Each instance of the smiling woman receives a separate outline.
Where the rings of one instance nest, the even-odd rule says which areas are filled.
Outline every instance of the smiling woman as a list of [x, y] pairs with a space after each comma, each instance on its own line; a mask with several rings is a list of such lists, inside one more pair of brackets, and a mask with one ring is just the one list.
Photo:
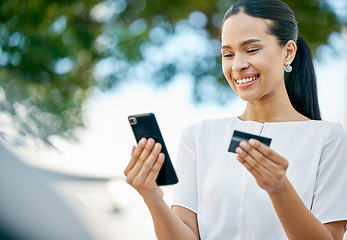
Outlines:
[[275, 98], [286, 96], [285, 84], [283, 80], [283, 70], [286, 62], [291, 62], [295, 55], [296, 46], [293, 41], [289, 41], [285, 47], [280, 47], [277, 43], [277, 39], [275, 36], [268, 34], [268, 27], [266, 20], [250, 16], [244, 13], [241, 13], [225, 20], [223, 27], [222, 37], [223, 72], [227, 79], [230, 85], [238, 96], [247, 101], [266, 101], [271, 100], [274, 96]]
[[[243, 60], [247, 60], [255, 61], [255, 65], [260, 64], [264, 64], [271, 67], [270, 72], [274, 74], [274, 69], [278, 69], [277, 77], [283, 78], [283, 69], [280, 67], [274, 67], [277, 63], [284, 67], [285, 75], [285, 81], [279, 81], [283, 86], [275, 86], [287, 91], [279, 95], [284, 96], [288, 95], [289, 99], [295, 110], [309, 118], [319, 120], [321, 119], [318, 103], [316, 80], [313, 64], [311, 51], [305, 40], [298, 35], [298, 29], [294, 14], [289, 8], [278, 11], [273, 11], [280, 3], [275, 1], [271, 8], [263, 4], [253, 8], [245, 8], [245, 14], [237, 14], [242, 12], [242, 8], [230, 8], [226, 14], [224, 20], [224, 25], [232, 25], [229, 27], [225, 27], [222, 36], [222, 43], [224, 38], [225, 43], [231, 40], [238, 40], [234, 34], [241, 34], [245, 39], [240, 42], [241, 52], [244, 51], [249, 58]], [[230, 64], [226, 57], [230, 58], [230, 54], [223, 58], [223, 64]], [[238, 62], [233, 61], [233, 68], [238, 67]], [[222, 45], [222, 50], [229, 46]], [[311, 93], [306, 95], [304, 89]], [[223, 74], [228, 78], [228, 73]], [[241, 84], [240, 88], [246, 87]], [[253, 37], [258, 35], [259, 39]], [[242, 21], [244, 24], [237, 24]], [[246, 17], [244, 16], [252, 16], [252, 18]], [[233, 18], [229, 17], [236, 14]], [[239, 58], [243, 56], [238, 54]], [[224, 70], [229, 68], [223, 68]]]
[[[133, 148], [130, 161], [124, 172], [128, 182], [140, 193], [151, 213], [158, 239], [317, 239], [342, 239], [346, 229], [347, 215], [346, 194], [344, 190], [347, 186], [347, 160], [347, 133], [340, 125], [321, 120], [317, 97], [316, 81], [311, 51], [305, 40], [298, 36], [298, 28], [294, 14], [286, 4], [277, 0], [241, 0], [230, 8], [224, 17], [221, 36], [223, 73], [231, 87], [239, 97], [247, 102], [245, 110], [240, 116], [221, 119], [204, 120], [187, 128], [183, 133], [180, 143], [176, 163], [176, 169], [179, 181], [176, 187], [171, 211], [163, 199], [163, 192], [155, 182], [164, 159], [160, 151], [161, 146], [152, 139], [143, 139]], [[258, 141], [258, 137], [242, 140], [234, 152], [229, 152], [228, 147], [235, 131], [240, 131], [273, 139], [270, 146]]]

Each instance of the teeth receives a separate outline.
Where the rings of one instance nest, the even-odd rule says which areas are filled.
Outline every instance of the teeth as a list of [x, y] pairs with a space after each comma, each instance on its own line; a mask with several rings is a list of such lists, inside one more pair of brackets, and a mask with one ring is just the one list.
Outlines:
[[257, 77], [252, 77], [254, 78], [246, 78], [237, 80], [235, 81], [239, 84], [246, 83], [253, 81], [257, 79]]

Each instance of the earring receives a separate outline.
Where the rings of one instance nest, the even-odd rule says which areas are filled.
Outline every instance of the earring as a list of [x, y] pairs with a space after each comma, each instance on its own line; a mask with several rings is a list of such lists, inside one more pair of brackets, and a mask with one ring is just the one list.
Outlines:
[[285, 66], [284, 70], [286, 71], [284, 72], [290, 73], [292, 70], [292, 65], [291, 67], [290, 62], [288, 62]]

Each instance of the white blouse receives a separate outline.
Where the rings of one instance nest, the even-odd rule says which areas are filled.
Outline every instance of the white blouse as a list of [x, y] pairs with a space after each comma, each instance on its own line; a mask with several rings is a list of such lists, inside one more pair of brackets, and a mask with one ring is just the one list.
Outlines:
[[238, 130], [272, 138], [270, 147], [289, 161], [289, 167], [287, 173], [287, 177], [308, 209], [323, 223], [342, 220], [347, 220], [347, 132], [338, 124], [325, 121], [274, 122], [260, 123], [252, 121], [243, 121], [236, 117], [223, 119], [205, 120], [186, 129], [182, 136], [176, 162], [176, 169], [179, 181], [175, 188], [173, 204], [189, 209], [197, 214], [200, 234], [201, 239], [206, 240], [214, 239], [219, 240], [229, 239], [248, 240], [254, 239], [279, 240], [287, 238], [267, 193], [258, 186], [254, 178], [248, 171], [236, 158], [236, 153], [227, 152], [234, 130]]

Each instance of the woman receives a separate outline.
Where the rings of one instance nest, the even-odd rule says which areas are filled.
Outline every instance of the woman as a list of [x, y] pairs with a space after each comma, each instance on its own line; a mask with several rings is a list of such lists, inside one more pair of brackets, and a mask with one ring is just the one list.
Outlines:
[[[163, 191], [156, 185], [155, 180], [164, 158], [160, 152], [161, 146], [152, 139], [141, 139], [137, 148], [133, 148], [132, 157], [125, 171], [127, 181], [141, 194], [151, 213], [158, 239], [330, 239], [342, 239], [346, 229], [347, 215], [346, 193], [347, 185], [347, 134], [340, 125], [321, 120], [318, 104], [315, 77], [310, 49], [304, 40], [298, 36], [298, 29], [294, 14], [284, 2], [273, 0], [245, 0], [233, 5], [227, 12], [224, 19], [221, 37], [222, 46], [223, 72], [228, 82], [237, 95], [248, 103], [242, 116], [223, 119], [205, 120], [186, 129], [181, 140], [176, 165], [179, 182], [175, 187], [175, 194], [171, 211], [163, 200]], [[254, 139], [241, 142], [235, 153], [227, 152], [234, 129], [272, 138], [270, 147]]]

